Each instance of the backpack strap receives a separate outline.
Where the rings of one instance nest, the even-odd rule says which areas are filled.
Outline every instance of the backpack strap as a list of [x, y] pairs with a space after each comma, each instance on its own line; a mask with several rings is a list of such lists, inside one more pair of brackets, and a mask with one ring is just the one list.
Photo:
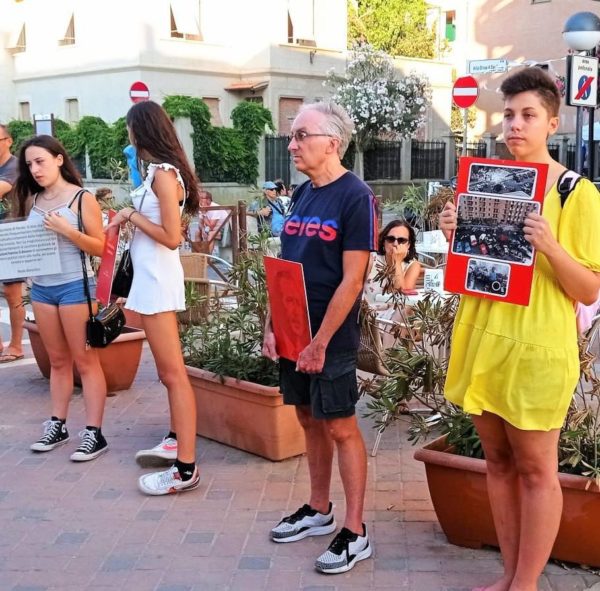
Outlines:
[[577, 183], [581, 180], [582, 176], [575, 172], [570, 170], [567, 170], [562, 173], [557, 182], [557, 189], [560, 197], [561, 203], [561, 209], [563, 208], [566, 201], [571, 192], [573, 191]]

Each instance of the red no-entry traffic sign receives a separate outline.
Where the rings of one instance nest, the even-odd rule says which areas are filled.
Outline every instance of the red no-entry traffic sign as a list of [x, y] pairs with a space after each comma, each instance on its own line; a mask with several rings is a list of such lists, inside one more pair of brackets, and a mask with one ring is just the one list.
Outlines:
[[129, 94], [132, 102], [136, 103], [144, 101], [149, 100], [150, 96], [149, 90], [147, 85], [140, 81], [135, 81], [130, 88]]
[[467, 108], [475, 104], [478, 97], [479, 91], [478, 83], [474, 77], [470, 76], [463, 76], [456, 80], [453, 86], [452, 95], [452, 99], [456, 106], [460, 108]]

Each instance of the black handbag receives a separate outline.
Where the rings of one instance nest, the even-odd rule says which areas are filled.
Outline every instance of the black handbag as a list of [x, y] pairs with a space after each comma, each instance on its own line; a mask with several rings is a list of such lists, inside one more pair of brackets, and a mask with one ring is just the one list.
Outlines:
[[127, 298], [129, 294], [132, 284], [134, 271], [129, 248], [123, 252], [112, 283], [111, 295], [118, 297]]
[[[88, 346], [96, 348], [103, 348], [110, 344], [122, 331], [125, 324], [125, 316], [123, 311], [118, 305], [113, 303], [102, 309], [98, 314], [94, 315], [93, 312], [84, 250], [80, 250], [80, 254], [82, 265], [84, 289], [87, 301], [89, 314], [89, 318], [86, 325], [86, 338]], [[79, 194], [78, 211], [78, 225], [79, 231], [83, 233], [83, 226], [81, 209], [83, 189]]]
[[[129, 247], [123, 252], [114, 276], [111, 291], [111, 295], [116, 297], [127, 298], [131, 288], [134, 274], [134, 270], [130, 252], [131, 245], [135, 236], [136, 228], [134, 227]], [[138, 211], [141, 211], [141, 208], [146, 195], [145, 191], [140, 203]]]

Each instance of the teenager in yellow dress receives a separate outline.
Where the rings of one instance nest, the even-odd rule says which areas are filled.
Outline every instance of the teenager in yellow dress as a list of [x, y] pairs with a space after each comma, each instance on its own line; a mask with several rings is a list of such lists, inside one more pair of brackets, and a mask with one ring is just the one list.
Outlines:
[[[549, 165], [543, 214], [529, 214], [525, 222], [525, 237], [537, 250], [530, 305], [523, 306], [466, 296], [462, 297], [455, 323], [445, 392], [446, 398], [469, 412], [480, 435], [487, 462], [487, 483], [494, 521], [504, 564], [504, 575], [493, 584], [473, 591], [535, 591], [558, 531], [562, 508], [562, 495], [557, 475], [559, 430], [564, 420], [579, 374], [575, 303], [592, 304], [597, 298], [600, 287], [600, 194], [588, 179], [580, 180], [562, 208], [556, 184], [566, 169], [550, 157], [546, 141], [558, 129], [560, 96], [553, 80], [537, 67], [520, 70], [506, 78], [501, 87], [504, 98], [503, 134], [511, 154], [519, 161], [544, 163]], [[456, 208], [450, 202], [440, 216], [440, 227], [448, 237], [456, 225]]]

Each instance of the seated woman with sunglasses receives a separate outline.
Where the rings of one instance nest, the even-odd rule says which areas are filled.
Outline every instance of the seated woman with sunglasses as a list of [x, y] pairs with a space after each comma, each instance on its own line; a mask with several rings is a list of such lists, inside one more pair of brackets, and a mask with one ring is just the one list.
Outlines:
[[[384, 285], [388, 294], [390, 290], [399, 291], [414, 290], [421, 271], [421, 266], [416, 257], [415, 243], [416, 241], [414, 229], [405, 220], [394, 220], [386, 225], [380, 234], [378, 242], [378, 251], [372, 262], [365, 285], [364, 293], [366, 301], [375, 309], [379, 310], [378, 316], [391, 319], [393, 315], [393, 309], [389, 310], [390, 306], [376, 297], [384, 294]], [[375, 278], [386, 268], [390, 269], [389, 280], [389, 285], [384, 277], [383, 281]]]

